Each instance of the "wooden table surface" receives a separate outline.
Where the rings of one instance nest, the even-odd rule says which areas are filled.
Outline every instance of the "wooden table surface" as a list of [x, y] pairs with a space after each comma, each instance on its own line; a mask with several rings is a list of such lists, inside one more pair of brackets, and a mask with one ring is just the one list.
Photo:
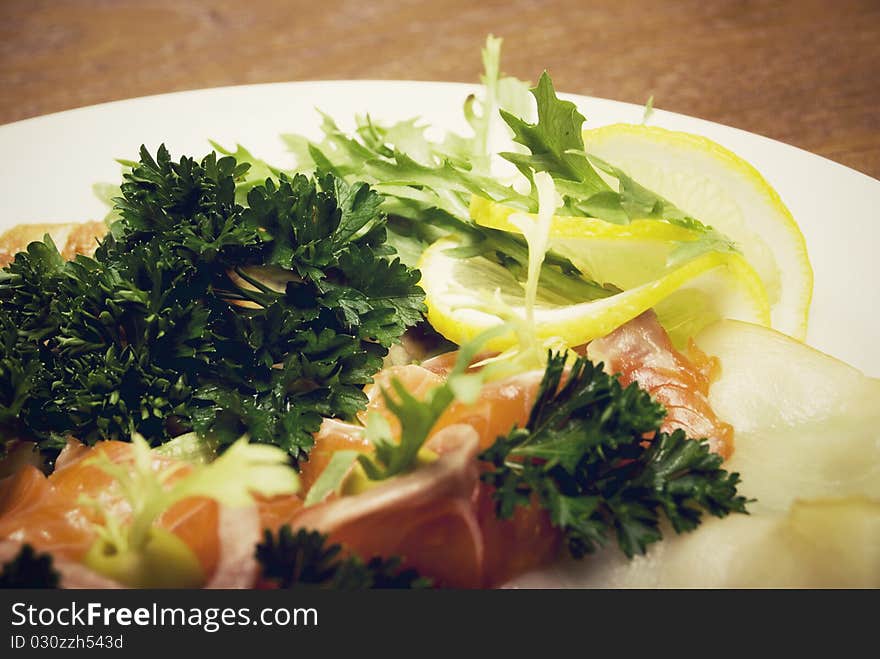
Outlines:
[[436, 0], [432, 1], [338, 0], [333, 2], [269, 0], [217, 0], [213, 2], [126, 0], [0, 0], [0, 123], [104, 101], [193, 88], [286, 80], [368, 78], [475, 81], [480, 71], [479, 50], [488, 32], [505, 37], [503, 71], [533, 81], [544, 67], [549, 69], [559, 90], [639, 103], [654, 95], [656, 107], [705, 118], [782, 140], [880, 178], [880, 0], [725, 1], [529, 0]]

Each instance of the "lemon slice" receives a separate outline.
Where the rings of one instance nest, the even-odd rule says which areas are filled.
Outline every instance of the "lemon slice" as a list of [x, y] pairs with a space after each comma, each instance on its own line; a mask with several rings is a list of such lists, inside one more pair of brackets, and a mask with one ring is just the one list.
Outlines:
[[[634, 221], [628, 224], [618, 224], [595, 218], [553, 215], [550, 233], [553, 238], [573, 239], [647, 240], [688, 242], [699, 238], [699, 233], [667, 222], [648, 219]], [[510, 220], [510, 216], [521, 211], [473, 194], [470, 204], [469, 213], [476, 223], [486, 227], [510, 232], [521, 233], [521, 229]]]
[[585, 150], [622, 170], [642, 185], [665, 198], [687, 213], [731, 238], [762, 280], [770, 300], [772, 327], [800, 339], [805, 338], [813, 283], [813, 274], [802, 233], [778, 194], [754, 167], [727, 149], [704, 137], [645, 125], [616, 124], [584, 131]]
[[[618, 224], [595, 218], [553, 215], [551, 223], [549, 247], [558, 254], [567, 258], [595, 281], [609, 282], [622, 289], [629, 289], [660, 277], [666, 272], [668, 259], [679, 244], [696, 241], [702, 236], [697, 231], [653, 219], [636, 220], [626, 224]], [[469, 210], [472, 219], [481, 226], [521, 234], [521, 228], [510, 219], [519, 210], [475, 195], [471, 199]], [[525, 214], [533, 218], [535, 214]]]
[[[573, 304], [539, 288], [534, 308], [535, 330], [539, 339], [546, 341], [557, 340], [574, 347], [607, 334], [646, 310], [655, 307], [668, 318], [678, 318], [666, 328], [673, 336], [680, 330], [689, 335], [718, 318], [731, 318], [767, 325], [770, 320], [770, 310], [761, 280], [741, 255], [730, 253], [710, 252], [695, 258], [652, 281], [603, 299]], [[490, 297], [497, 293], [508, 309], [522, 318], [526, 317], [524, 287], [504, 267], [483, 257], [457, 258], [447, 251], [460, 245], [454, 239], [444, 238], [435, 242], [425, 251], [419, 264], [422, 275], [420, 284], [425, 291], [429, 323], [449, 340], [461, 344], [503, 321], [498, 315], [488, 311]], [[512, 346], [516, 340], [511, 336], [496, 337], [487, 344], [487, 349], [500, 351]]]

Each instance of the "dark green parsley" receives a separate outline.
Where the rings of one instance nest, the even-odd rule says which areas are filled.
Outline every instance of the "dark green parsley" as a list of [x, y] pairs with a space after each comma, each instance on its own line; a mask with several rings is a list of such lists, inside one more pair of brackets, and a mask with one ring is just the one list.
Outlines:
[[[710, 451], [707, 442], [688, 438], [681, 429], [670, 433], [659, 432], [666, 411], [635, 383], [623, 388], [616, 377], [604, 373], [601, 366], [581, 357], [574, 363], [561, 387], [566, 355], [551, 355], [528, 424], [499, 439], [480, 456], [495, 468], [484, 473], [481, 478], [493, 487], [498, 517], [510, 518], [516, 506], [537, 502], [549, 512], [553, 524], [563, 531], [569, 552], [577, 559], [605, 545], [612, 535], [627, 556], [644, 553], [648, 545], [662, 539], [660, 523], [664, 516], [678, 534], [695, 529], [705, 511], [720, 518], [732, 512], [746, 513], [747, 500], [736, 492], [739, 475], [721, 469], [722, 458]], [[654, 437], [645, 445], [645, 434]]]
[[366, 562], [354, 556], [342, 557], [340, 544], [326, 545], [326, 536], [314, 531], [299, 530], [294, 534], [288, 524], [275, 533], [265, 529], [263, 542], [257, 546], [256, 555], [261, 567], [263, 578], [281, 588], [313, 587], [342, 590], [381, 589], [409, 589], [430, 587], [430, 580], [420, 577], [416, 571], [411, 569], [401, 569], [401, 559], [375, 557]]
[[362, 388], [381, 366], [388, 347], [423, 316], [423, 295], [417, 284], [419, 273], [401, 263], [387, 243], [380, 196], [363, 183], [348, 184], [330, 174], [315, 180], [299, 174], [250, 186], [245, 205], [236, 200], [236, 183], [244, 179], [249, 165], [213, 153], [198, 161], [186, 156], [175, 162], [162, 146], [155, 159], [142, 147], [139, 160], [126, 175], [115, 207], [119, 217], [93, 257], [64, 262], [50, 239], [31, 244], [0, 276], [0, 428], [6, 436], [35, 437], [44, 451], [56, 450], [68, 433], [90, 444], [100, 439], [125, 439], [138, 431], [155, 446], [187, 430], [214, 435], [222, 445], [247, 432], [253, 440], [282, 446], [296, 459], [306, 457], [323, 417], [351, 417], [366, 404]]
[[54, 569], [51, 556], [47, 554], [37, 554], [31, 546], [26, 544], [13, 559], [3, 565], [0, 575], [0, 588], [57, 588], [60, 580], [58, 572]]

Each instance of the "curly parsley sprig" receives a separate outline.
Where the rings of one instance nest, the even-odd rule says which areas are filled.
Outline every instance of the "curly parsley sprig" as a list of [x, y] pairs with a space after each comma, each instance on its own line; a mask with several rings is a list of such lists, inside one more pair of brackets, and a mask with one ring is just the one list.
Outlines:
[[580, 357], [569, 370], [563, 385], [566, 355], [550, 355], [539, 393], [526, 426], [501, 437], [479, 457], [494, 467], [483, 473], [482, 480], [493, 487], [497, 515], [509, 519], [516, 508], [536, 502], [548, 511], [553, 525], [562, 530], [570, 553], [577, 559], [606, 544], [612, 535], [628, 558], [645, 552], [649, 545], [661, 539], [661, 514], [677, 533], [694, 530], [705, 512], [721, 518], [732, 512], [745, 513], [748, 500], [736, 493], [740, 475], [721, 469], [722, 457], [709, 451], [707, 442], [687, 438], [683, 431], [659, 432], [666, 411], [635, 383], [623, 388], [616, 376], [606, 374], [600, 365]]
[[401, 559], [375, 557], [366, 562], [355, 556], [342, 557], [342, 547], [337, 544], [327, 544], [327, 537], [319, 532], [300, 529], [293, 533], [289, 525], [284, 525], [276, 532], [265, 529], [263, 541], [257, 546], [256, 555], [261, 568], [263, 578], [283, 589], [308, 587], [341, 590], [384, 589], [413, 589], [430, 587], [431, 581], [420, 576], [415, 570], [401, 568]]
[[[380, 367], [389, 346], [423, 316], [423, 295], [417, 284], [419, 273], [401, 263], [387, 244], [380, 196], [363, 183], [348, 184], [330, 174], [315, 180], [300, 174], [250, 186], [245, 206], [236, 199], [236, 182], [245, 177], [249, 164], [212, 154], [200, 160], [184, 157], [175, 162], [163, 146], [154, 158], [145, 148], [126, 176], [116, 206], [119, 217], [93, 257], [64, 262], [50, 239], [31, 244], [0, 276], [0, 293], [5, 317], [0, 344], [0, 424], [5, 431], [35, 436], [44, 451], [55, 451], [69, 433], [88, 443], [140, 433], [156, 446], [187, 430], [217, 437], [222, 446], [247, 433], [255, 441], [280, 445], [295, 459], [306, 457], [323, 417], [351, 417], [367, 403], [362, 388]], [[282, 286], [264, 283], [267, 272], [285, 273]]]
[[51, 555], [36, 552], [31, 545], [24, 544], [14, 558], [3, 564], [0, 570], [0, 588], [38, 588], [53, 589], [58, 587], [61, 577], [54, 567]]

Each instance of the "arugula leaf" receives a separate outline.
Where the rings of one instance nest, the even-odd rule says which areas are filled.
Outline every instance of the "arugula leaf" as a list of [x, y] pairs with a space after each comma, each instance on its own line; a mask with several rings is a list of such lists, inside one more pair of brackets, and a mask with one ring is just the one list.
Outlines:
[[[726, 236], [709, 226], [692, 217], [665, 198], [641, 185], [620, 169], [592, 155], [585, 154], [600, 170], [616, 178], [619, 184], [619, 193], [607, 199], [609, 209], [613, 209], [616, 204], [628, 219], [661, 219], [680, 227], [696, 232], [699, 236], [697, 240], [682, 243], [671, 252], [667, 265], [672, 266], [682, 263], [706, 252], [715, 251], [726, 253], [739, 251], [736, 244]], [[588, 202], [596, 199], [597, 195]]]
[[635, 383], [623, 388], [616, 377], [604, 373], [601, 366], [580, 357], [572, 366], [563, 384], [566, 355], [550, 355], [539, 393], [526, 426], [501, 437], [480, 456], [494, 468], [483, 473], [482, 480], [493, 487], [497, 515], [509, 519], [516, 507], [536, 501], [549, 512], [552, 523], [563, 531], [569, 551], [576, 559], [606, 544], [612, 534], [625, 555], [643, 554], [650, 544], [661, 539], [660, 518], [662, 513], [678, 534], [695, 529], [704, 512], [721, 517], [733, 512], [745, 513], [747, 500], [736, 492], [739, 476], [721, 469], [722, 457], [710, 452], [706, 442], [687, 438], [683, 431], [658, 432], [666, 411]]
[[[49, 453], [56, 451], [63, 436], [70, 433], [89, 444], [101, 439], [126, 439], [136, 431], [156, 446], [189, 429], [215, 436], [223, 447], [247, 432], [255, 441], [280, 445], [296, 460], [305, 458], [324, 416], [351, 417], [366, 404], [362, 388], [380, 367], [387, 350], [408, 327], [421, 320], [424, 308], [418, 273], [401, 263], [388, 243], [380, 196], [364, 183], [349, 184], [328, 173], [317, 180], [301, 175], [266, 180], [249, 188], [245, 207], [237, 184], [249, 171], [249, 164], [211, 154], [199, 161], [185, 157], [175, 163], [163, 146], [154, 157], [144, 149], [123, 182], [117, 207], [120, 217], [93, 257], [64, 262], [50, 240], [31, 244], [0, 276], [0, 298], [11, 324], [0, 357], [0, 424], [12, 418]], [[272, 287], [261, 280], [281, 271], [284, 285]]]
[[283, 589], [310, 587], [350, 591], [366, 589], [413, 589], [430, 587], [431, 581], [418, 575], [415, 570], [401, 568], [401, 559], [374, 557], [366, 562], [355, 556], [342, 557], [342, 547], [337, 544], [328, 545], [326, 536], [314, 531], [299, 529], [294, 533], [289, 525], [284, 525], [276, 532], [265, 529], [263, 541], [256, 547], [256, 556], [261, 566], [263, 578]]
[[[364, 180], [384, 195], [383, 210], [392, 217], [389, 240], [406, 256], [405, 263], [415, 264], [426, 246], [443, 235], [452, 233], [482, 247], [468, 252], [496, 259], [523, 274], [527, 266], [523, 240], [474, 225], [470, 220], [469, 206], [472, 195], [479, 195], [529, 211], [537, 209], [536, 193], [523, 194], [492, 170], [491, 161], [500, 138], [516, 147], [507, 135], [509, 128], [500, 120], [499, 109], [524, 117], [531, 117], [533, 100], [525, 82], [500, 74], [500, 56], [501, 40], [490, 35], [482, 52], [484, 67], [484, 96], [471, 95], [465, 100], [464, 115], [473, 132], [471, 136], [449, 133], [439, 142], [425, 136], [425, 127], [414, 118], [389, 125], [379, 124], [368, 116], [355, 116], [356, 128], [349, 136], [327, 115], [322, 113], [323, 140], [317, 143], [296, 135], [283, 136], [290, 150], [297, 156], [299, 171], [315, 168], [349, 180]], [[572, 293], [583, 279], [570, 261], [551, 252], [542, 271], [542, 277], [555, 280], [556, 288]]]
[[[626, 224], [632, 220], [652, 217], [674, 221], [678, 219], [685, 220], [684, 214], [667, 201], [639, 185], [623, 172], [586, 153], [582, 132], [586, 119], [577, 109], [576, 104], [558, 98], [549, 75], [545, 70], [532, 92], [537, 104], [538, 118], [536, 123], [530, 123], [511, 113], [502, 110], [501, 115], [514, 132], [516, 142], [527, 147], [529, 154], [504, 152], [501, 156], [515, 164], [534, 185], [532, 172], [548, 171], [563, 199], [563, 212], [570, 215], [596, 217], [613, 223]], [[619, 191], [614, 191], [593, 166], [619, 180]]]
[[506, 152], [501, 155], [518, 166], [526, 176], [530, 170], [537, 172], [546, 171], [556, 179], [577, 183], [566, 188], [568, 193], [576, 192], [579, 197], [584, 198], [610, 189], [586, 159], [570, 152], [583, 150], [582, 126], [586, 119], [572, 102], [561, 100], [557, 97], [550, 77], [546, 71], [541, 76], [536, 87], [531, 90], [537, 103], [538, 122], [533, 124], [529, 123], [507, 111], [501, 109], [501, 116], [514, 132], [514, 140], [529, 149], [529, 155]]
[[464, 103], [464, 115], [473, 132], [473, 138], [468, 138], [449, 133], [443, 141], [443, 146], [448, 153], [455, 154], [464, 161], [471, 163], [473, 169], [484, 174], [492, 174], [493, 168], [497, 170], [496, 153], [499, 143], [510, 142], [509, 132], [500, 119], [499, 110], [505, 110], [524, 117], [529, 117], [534, 113], [527, 83], [511, 76], [502, 75], [500, 67], [502, 39], [489, 34], [481, 53], [484, 73], [480, 77], [484, 92], [483, 96], [469, 95]]
[[[331, 118], [324, 116], [325, 141], [319, 145], [312, 144], [310, 148], [319, 169], [352, 179], [365, 180], [384, 195], [383, 210], [395, 218], [390, 224], [388, 241], [396, 246], [409, 265], [415, 265], [426, 246], [444, 235], [457, 234], [467, 245], [459, 254], [463, 258], [480, 255], [500, 262], [524, 282], [529, 260], [525, 241], [520, 236], [475, 225], [469, 218], [470, 196], [477, 194], [529, 210], [537, 209], [537, 195], [524, 195], [491, 177], [475, 173], [468, 162], [457, 162], [446, 157], [440, 145], [426, 142], [424, 153], [433, 154], [428, 165], [411, 156], [397, 145], [383, 141], [395, 130], [372, 123], [358, 126], [357, 134], [362, 141], [344, 135]], [[607, 295], [603, 287], [585, 278], [569, 260], [550, 251], [541, 270], [541, 284], [575, 302]], [[288, 136], [288, 144], [299, 144], [298, 139]]]
[[702, 224], [688, 215], [666, 199], [641, 185], [620, 169], [595, 156], [582, 153], [573, 155], [580, 155], [592, 162], [601, 170], [617, 179], [619, 186], [619, 200], [622, 208], [630, 219], [644, 219], [653, 218], [664, 219], [673, 224], [691, 229], [703, 228]]
[[[501, 115], [515, 133], [514, 140], [528, 148], [530, 154], [502, 153], [503, 157], [515, 164], [534, 185], [532, 172], [546, 171], [551, 175], [558, 190], [563, 197], [563, 212], [570, 215], [594, 217], [618, 224], [626, 224], [635, 219], [657, 219], [698, 232], [698, 240], [683, 243], [672, 252], [668, 265], [672, 266], [709, 251], [736, 252], [736, 245], [727, 237], [687, 214], [665, 198], [641, 185], [622, 170], [585, 151], [582, 133], [585, 118], [572, 102], [558, 99], [549, 74], [544, 72], [532, 92], [537, 103], [538, 119], [536, 123], [530, 123], [503, 109]], [[599, 171], [617, 180], [618, 189], [614, 190], [600, 175]], [[650, 115], [650, 98], [645, 116]]]
[[30, 545], [25, 544], [13, 559], [5, 563], [0, 571], [0, 588], [41, 588], [52, 589], [57, 588], [60, 580], [60, 574], [54, 569], [51, 554], [38, 554]]

